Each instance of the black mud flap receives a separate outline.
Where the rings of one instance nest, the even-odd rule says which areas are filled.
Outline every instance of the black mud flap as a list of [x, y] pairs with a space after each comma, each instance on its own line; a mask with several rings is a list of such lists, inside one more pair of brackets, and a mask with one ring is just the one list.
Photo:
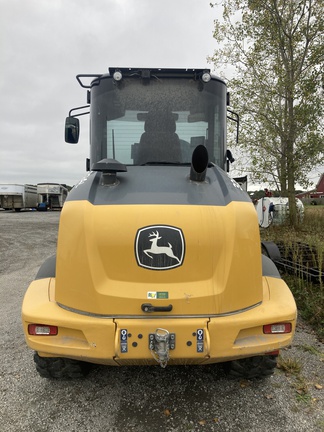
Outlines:
[[274, 242], [270, 241], [262, 241], [261, 244], [262, 250], [265, 255], [269, 257], [272, 261], [276, 262], [281, 260], [281, 256], [280, 251], [278, 247]]
[[268, 257], [264, 255], [262, 255], [262, 275], [265, 276], [280, 278], [281, 278], [281, 276], [274, 262]]
[[56, 271], [56, 255], [54, 255], [46, 259], [39, 269], [36, 275], [35, 280], [46, 278], [55, 277]]

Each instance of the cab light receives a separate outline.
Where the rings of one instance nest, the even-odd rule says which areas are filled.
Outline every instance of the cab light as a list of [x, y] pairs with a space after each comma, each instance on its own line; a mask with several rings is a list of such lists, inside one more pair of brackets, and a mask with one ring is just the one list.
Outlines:
[[265, 325], [263, 326], [263, 330], [264, 334], [278, 334], [291, 333], [292, 329], [292, 327], [291, 323], [275, 323], [277, 324], [273, 324]]
[[29, 324], [28, 327], [28, 334], [31, 335], [50, 336], [59, 334], [58, 333], [58, 327], [56, 326], [47, 325], [35, 324]]
[[113, 75], [113, 79], [118, 82], [119, 81], [121, 81], [123, 76], [122, 77], [122, 73], [118, 70], [114, 72]]
[[209, 72], [204, 72], [202, 76], [202, 81], [206, 83], [207, 83], [211, 80], [211, 76]]

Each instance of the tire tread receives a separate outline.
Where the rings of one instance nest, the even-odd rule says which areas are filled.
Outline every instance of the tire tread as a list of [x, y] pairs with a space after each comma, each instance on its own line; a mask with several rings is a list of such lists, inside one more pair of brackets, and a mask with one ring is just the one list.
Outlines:
[[34, 360], [36, 367], [37, 371], [41, 377], [49, 379], [74, 379], [83, 378], [87, 375], [90, 370], [91, 365], [88, 363], [66, 358], [52, 357], [40, 357], [37, 352], [34, 355]]
[[254, 379], [263, 378], [267, 377], [273, 374], [275, 369], [277, 365], [277, 356], [273, 355], [264, 355], [262, 356], [258, 356], [235, 360], [225, 363], [225, 369], [229, 375], [235, 378]]

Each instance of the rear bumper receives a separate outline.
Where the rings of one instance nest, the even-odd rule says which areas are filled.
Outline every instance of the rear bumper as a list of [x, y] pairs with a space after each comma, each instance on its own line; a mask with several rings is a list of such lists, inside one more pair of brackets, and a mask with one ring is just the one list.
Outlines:
[[[106, 317], [81, 314], [66, 310], [50, 299], [50, 292], [53, 286], [50, 279], [33, 280], [26, 293], [22, 308], [22, 319], [26, 341], [29, 347], [38, 352], [40, 356], [64, 357], [101, 364], [111, 365], [156, 364], [150, 346], [150, 335], [154, 334], [158, 328], [162, 328], [175, 335], [168, 364], [203, 364], [220, 362], [273, 352], [291, 344], [296, 324], [296, 306], [291, 292], [281, 279], [268, 277], [267, 281], [270, 295], [262, 304], [246, 311], [225, 316], [173, 317], [152, 317]], [[28, 334], [28, 324], [58, 325], [58, 334], [54, 336], [36, 336]], [[285, 334], [263, 334], [263, 325], [277, 323], [291, 323], [293, 332]]]

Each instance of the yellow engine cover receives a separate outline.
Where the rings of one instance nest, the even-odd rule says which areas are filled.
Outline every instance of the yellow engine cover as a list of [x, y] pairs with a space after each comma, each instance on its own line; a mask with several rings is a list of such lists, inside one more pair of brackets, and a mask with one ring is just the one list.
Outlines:
[[[144, 316], [142, 305], [148, 302], [156, 306], [172, 306], [172, 311], [159, 313], [159, 315], [177, 316], [225, 314], [254, 306], [262, 301], [261, 260], [259, 232], [256, 213], [251, 202], [232, 202], [226, 206], [164, 205], [93, 205], [87, 201], [65, 202], [61, 217], [58, 240], [55, 301], [64, 307], [92, 314], [108, 316]], [[172, 250], [172, 244], [166, 243], [161, 233], [164, 227], [171, 227], [182, 233], [183, 249], [178, 257], [173, 249], [174, 258], [168, 260], [173, 263], [169, 268], [159, 269], [142, 266], [138, 258], [137, 246], [139, 231], [144, 230], [151, 246], [146, 249], [145, 258], [147, 263], [153, 262], [157, 255], [164, 256]]]

